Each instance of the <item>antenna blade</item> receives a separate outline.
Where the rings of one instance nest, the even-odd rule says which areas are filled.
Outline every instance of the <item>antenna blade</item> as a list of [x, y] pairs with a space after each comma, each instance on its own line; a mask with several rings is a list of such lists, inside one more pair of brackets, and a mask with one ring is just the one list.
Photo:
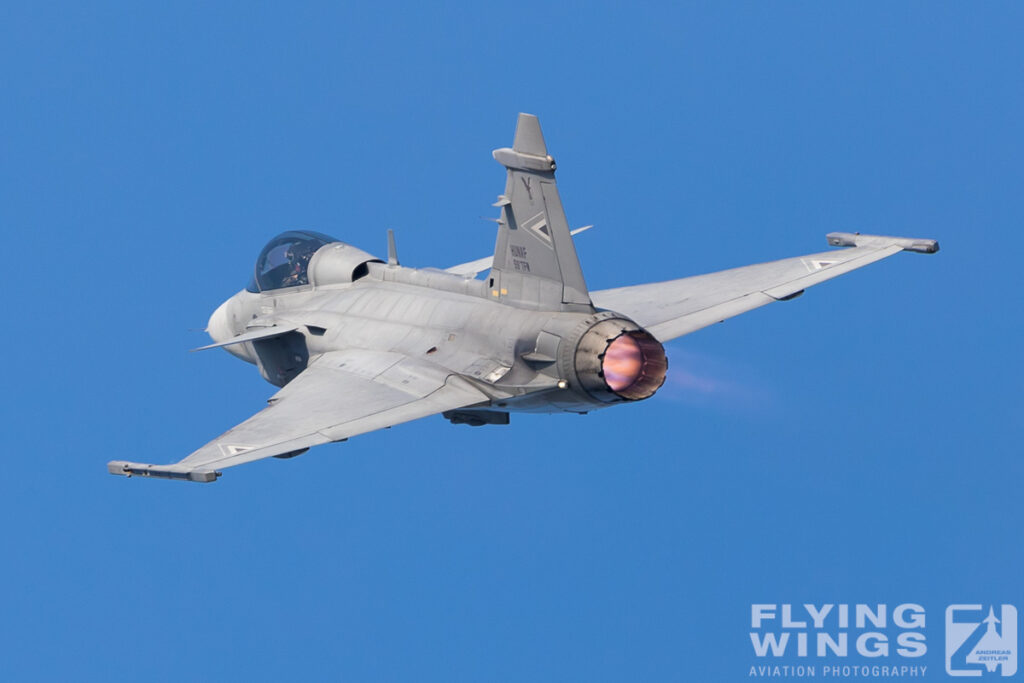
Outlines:
[[397, 266], [399, 264], [395, 239], [394, 232], [391, 228], [387, 230], [388, 246], [388, 258], [387, 263], [390, 265]]

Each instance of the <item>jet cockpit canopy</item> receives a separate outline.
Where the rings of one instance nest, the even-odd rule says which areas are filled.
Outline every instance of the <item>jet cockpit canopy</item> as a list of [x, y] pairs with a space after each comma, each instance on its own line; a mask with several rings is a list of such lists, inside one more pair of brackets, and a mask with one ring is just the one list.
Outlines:
[[273, 238], [262, 250], [257, 260], [253, 277], [246, 289], [251, 292], [258, 292], [305, 285], [309, 284], [309, 264], [314, 253], [326, 244], [340, 242], [336, 239], [320, 233], [309, 231], [287, 231]]

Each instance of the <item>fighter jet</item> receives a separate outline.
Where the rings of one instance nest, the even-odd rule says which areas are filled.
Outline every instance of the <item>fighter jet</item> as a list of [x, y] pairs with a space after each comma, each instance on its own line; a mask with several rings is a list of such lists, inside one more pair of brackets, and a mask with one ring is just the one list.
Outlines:
[[290, 458], [315, 447], [439, 413], [456, 425], [508, 425], [510, 412], [580, 413], [650, 398], [665, 381], [668, 365], [663, 343], [764, 305], [794, 299], [807, 288], [903, 251], [934, 253], [939, 249], [935, 240], [834, 232], [826, 237], [835, 250], [663, 282], [589, 292], [555, 183], [555, 167], [536, 116], [520, 113], [512, 147], [494, 150], [493, 156], [507, 171], [506, 187], [493, 206], [500, 208], [494, 256], [445, 269], [403, 267], [398, 262], [393, 233], [389, 233], [387, 261], [322, 233], [291, 230], [273, 238], [259, 253], [250, 284], [216, 308], [206, 328], [214, 343], [201, 348], [221, 348], [258, 367], [263, 378], [281, 389], [269, 399], [267, 407], [173, 465], [112, 461], [107, 464], [111, 474], [215, 482], [223, 469], [270, 457]]

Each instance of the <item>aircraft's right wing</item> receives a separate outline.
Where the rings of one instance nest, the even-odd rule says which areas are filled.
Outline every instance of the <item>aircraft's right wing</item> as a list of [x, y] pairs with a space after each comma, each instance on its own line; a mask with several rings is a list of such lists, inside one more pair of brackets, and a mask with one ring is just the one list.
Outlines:
[[111, 474], [177, 479], [204, 482], [215, 481], [221, 469], [269, 457], [290, 457], [319, 444], [345, 440], [350, 437], [446, 411], [486, 403], [489, 399], [468, 380], [438, 365], [391, 352], [350, 349], [323, 354], [272, 398], [269, 406], [175, 464], [161, 465], [111, 460], [107, 467]]
[[933, 253], [939, 250], [936, 240], [915, 239], [846, 233], [830, 233], [827, 237], [830, 245], [852, 247], [848, 250], [826, 252], [669, 281], [590, 292], [595, 306], [628, 315], [663, 342], [681, 336], [775, 301], [791, 299], [802, 293], [804, 289], [880, 260], [904, 250], [922, 253]]

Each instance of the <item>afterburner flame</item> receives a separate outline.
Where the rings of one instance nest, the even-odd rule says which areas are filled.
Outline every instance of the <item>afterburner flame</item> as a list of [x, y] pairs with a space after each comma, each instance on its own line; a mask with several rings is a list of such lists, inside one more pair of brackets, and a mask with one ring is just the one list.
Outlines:
[[632, 400], [642, 399], [651, 396], [664, 382], [667, 365], [666, 357], [662, 345], [644, 330], [624, 332], [610, 342], [605, 350], [601, 367], [604, 380], [609, 389], [619, 396]]
[[605, 380], [613, 391], [618, 392], [628, 388], [640, 377], [643, 367], [643, 355], [637, 342], [630, 336], [623, 334], [611, 342], [606, 351], [602, 366]]

